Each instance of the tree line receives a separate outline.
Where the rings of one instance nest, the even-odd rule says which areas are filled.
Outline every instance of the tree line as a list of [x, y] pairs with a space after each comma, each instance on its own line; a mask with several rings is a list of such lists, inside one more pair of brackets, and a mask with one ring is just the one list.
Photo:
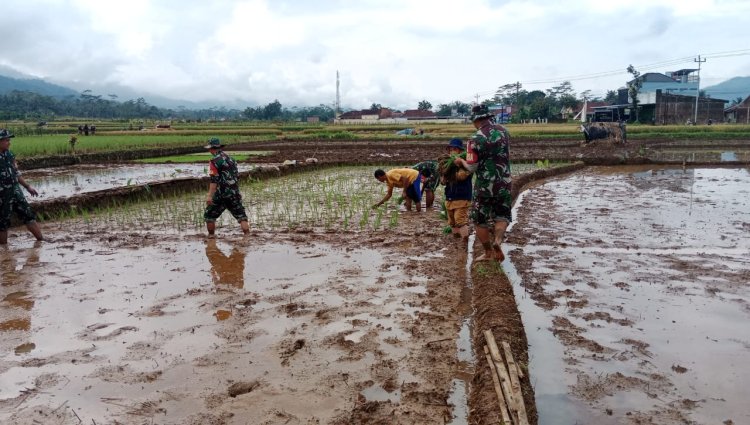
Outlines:
[[298, 120], [306, 121], [308, 117], [317, 116], [321, 122], [331, 121], [335, 115], [333, 108], [322, 104], [318, 106], [285, 108], [276, 100], [264, 106], [248, 107], [244, 111], [222, 107], [215, 107], [200, 109], [189, 109], [181, 106], [175, 109], [158, 107], [150, 104], [142, 97], [133, 100], [119, 101], [116, 95], [111, 94], [106, 97], [92, 94], [90, 90], [86, 90], [78, 96], [54, 97], [27, 91], [14, 90], [0, 96], [0, 120], [22, 119], [44, 121], [65, 117], [124, 120], [137, 119], [180, 119], [196, 121], [209, 120], [221, 120], [294, 121]]

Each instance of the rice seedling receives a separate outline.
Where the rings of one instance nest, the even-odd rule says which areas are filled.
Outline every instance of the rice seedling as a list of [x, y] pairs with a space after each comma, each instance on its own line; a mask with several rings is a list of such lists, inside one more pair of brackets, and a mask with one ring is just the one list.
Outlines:
[[[382, 197], [386, 188], [371, 177], [371, 167], [339, 167], [300, 173], [262, 181], [248, 181], [241, 183], [241, 189], [252, 227], [262, 230], [292, 230], [301, 227], [353, 231], [352, 223], [359, 231], [382, 229], [384, 220], [390, 216], [389, 225], [394, 228], [398, 222], [398, 206], [392, 202], [387, 209], [372, 210], [370, 206]], [[111, 205], [97, 213], [89, 214], [84, 221], [88, 221], [93, 226], [102, 226], [129, 228], [139, 228], [143, 223], [152, 230], [159, 229], [168, 232], [202, 231], [204, 227], [203, 212], [205, 205], [205, 192], [178, 193], [173, 196], [154, 196], [147, 187], [144, 200], [129, 202], [119, 207]], [[217, 222], [218, 227], [233, 225], [233, 217], [225, 213]]]

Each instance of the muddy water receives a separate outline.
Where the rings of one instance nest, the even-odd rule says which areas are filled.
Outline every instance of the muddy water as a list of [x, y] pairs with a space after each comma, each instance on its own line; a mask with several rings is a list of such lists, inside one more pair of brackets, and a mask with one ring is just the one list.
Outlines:
[[548, 181], [527, 191], [517, 207], [518, 222], [511, 232], [513, 263], [505, 268], [520, 287], [516, 288], [529, 341], [530, 372], [536, 393], [540, 424], [597, 423], [750, 423], [750, 408], [747, 403], [746, 383], [750, 380], [750, 332], [746, 329], [750, 316], [750, 236], [750, 172], [746, 169], [671, 169], [625, 168], [586, 170], [565, 178]]
[[709, 162], [713, 163], [724, 162], [742, 162], [747, 163], [750, 159], [750, 150], [745, 149], [727, 150], [695, 150], [683, 151], [672, 149], [664, 149], [648, 153], [648, 157], [656, 161], [683, 162], [689, 163], [692, 162]]
[[[184, 177], [199, 177], [207, 175], [206, 164], [139, 164], [135, 165], [115, 164], [105, 165], [82, 165], [25, 171], [22, 176], [39, 192], [40, 196], [33, 199], [48, 199], [124, 186], [168, 180]], [[248, 170], [253, 167], [248, 164], [237, 164], [241, 171]]]
[[373, 401], [400, 402], [402, 387], [424, 383], [402, 363], [409, 353], [410, 330], [406, 327], [418, 315], [430, 312], [420, 300], [424, 295], [424, 278], [404, 272], [401, 253], [395, 259], [373, 249], [336, 247], [322, 243], [257, 242], [255, 238], [206, 241], [192, 237], [147, 242], [115, 236], [115, 244], [89, 241], [36, 244], [15, 239], [12, 247], [0, 251], [2, 274], [0, 322], [9, 324], [0, 328], [0, 423], [79, 423], [113, 423], [247, 423], [247, 418], [286, 424], [304, 418], [329, 423], [356, 405]]

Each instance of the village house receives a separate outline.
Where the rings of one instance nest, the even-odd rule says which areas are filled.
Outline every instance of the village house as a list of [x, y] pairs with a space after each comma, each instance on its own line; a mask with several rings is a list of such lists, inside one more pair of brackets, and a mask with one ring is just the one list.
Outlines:
[[741, 102], [735, 105], [729, 107], [724, 110], [724, 121], [728, 123], [735, 123], [750, 124], [750, 95]]

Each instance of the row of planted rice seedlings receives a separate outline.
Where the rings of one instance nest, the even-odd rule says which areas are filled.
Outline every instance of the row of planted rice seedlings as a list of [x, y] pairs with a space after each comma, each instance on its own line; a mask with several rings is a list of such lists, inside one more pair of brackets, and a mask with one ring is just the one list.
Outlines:
[[[395, 190], [389, 208], [370, 209], [384, 194], [386, 186], [377, 182], [372, 176], [373, 167], [339, 167], [290, 175], [274, 179], [242, 182], [241, 188], [251, 227], [262, 230], [285, 230], [303, 228], [352, 231], [392, 228], [398, 225], [399, 209], [395, 202], [400, 190]], [[76, 217], [72, 214], [56, 217], [62, 219], [71, 218], [90, 230], [109, 228], [132, 230], [144, 229], [174, 233], [189, 231], [202, 231], [204, 224], [205, 192], [192, 192], [187, 194], [172, 196], [162, 196], [146, 201], [129, 203], [116, 207], [103, 207]], [[526, 163], [512, 163], [513, 175], [519, 175], [536, 170], [566, 164], [538, 161]], [[218, 221], [218, 227], [237, 226], [228, 211]], [[441, 199], [442, 189], [438, 188], [437, 199]]]
[[383, 192], [384, 188], [371, 178], [371, 170], [367, 168], [348, 167], [319, 171], [253, 183], [243, 190], [243, 195], [253, 213], [256, 226], [275, 228], [319, 227], [327, 229], [359, 230], [381, 228], [383, 223], [382, 218], [371, 222], [371, 217], [382, 216], [382, 211], [371, 210], [371, 206]]
[[[356, 167], [344, 167], [302, 173], [261, 181], [245, 182], [241, 184], [243, 200], [252, 227], [262, 230], [282, 230], [302, 228], [346, 230], [352, 231], [395, 227], [398, 223], [398, 212], [394, 200], [391, 204], [395, 214], [388, 212], [384, 209], [372, 210], [371, 206], [383, 196], [385, 187], [372, 178], [372, 168]], [[205, 206], [205, 191], [175, 196], [161, 196], [146, 201], [129, 203], [118, 207], [105, 207], [84, 213], [72, 219], [73, 223], [91, 231], [109, 228], [124, 230], [145, 230], [175, 233], [201, 231], [204, 227], [203, 214]], [[227, 212], [216, 222], [219, 227], [231, 227], [236, 225], [231, 215]]]

